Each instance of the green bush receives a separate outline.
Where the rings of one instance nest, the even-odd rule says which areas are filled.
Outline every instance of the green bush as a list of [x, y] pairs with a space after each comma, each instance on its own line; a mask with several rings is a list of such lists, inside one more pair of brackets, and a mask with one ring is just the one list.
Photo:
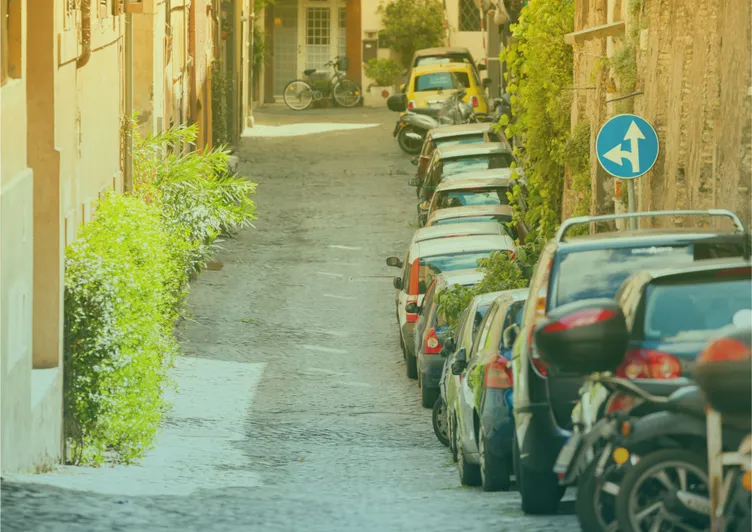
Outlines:
[[385, 45], [399, 54], [403, 67], [408, 68], [414, 52], [421, 49], [442, 46], [444, 35], [444, 12], [442, 3], [438, 0], [393, 0], [388, 3], [380, 5], [378, 10], [381, 15], [383, 30], [382, 34]]
[[186, 150], [196, 141], [196, 127], [177, 127], [158, 137], [141, 138], [130, 123], [134, 141], [134, 190], [132, 195], [109, 195], [97, 204], [96, 217], [82, 228], [77, 239], [66, 251], [65, 306], [65, 428], [72, 463], [100, 464], [106, 459], [127, 463], [142, 457], [150, 447], [166, 406], [162, 395], [167, 382], [167, 370], [179, 349], [172, 330], [184, 300], [190, 274], [198, 270], [211, 253], [216, 236], [233, 231], [253, 221], [255, 206], [250, 197], [257, 185], [227, 171], [227, 153], [218, 148], [203, 154]]
[[171, 233], [163, 226], [159, 209], [134, 197], [111, 194], [98, 203], [96, 217], [82, 229], [78, 238], [66, 251], [65, 303], [65, 394], [66, 430], [73, 463], [101, 463], [109, 452], [116, 461], [130, 462], [143, 455], [152, 442], [165, 406], [162, 393], [166, 380], [166, 370], [178, 348], [171, 329], [185, 288], [180, 252], [186, 245], [180, 234]]
[[230, 114], [232, 93], [232, 80], [223, 72], [221, 61], [215, 61], [212, 65], [212, 77], [211, 81], [212, 87], [211, 103], [212, 107], [212, 123], [213, 143], [215, 146], [226, 145], [231, 142], [231, 118]]
[[374, 80], [376, 86], [386, 87], [393, 86], [402, 69], [398, 63], [392, 59], [380, 58], [373, 58], [366, 63], [365, 72], [366, 76]]

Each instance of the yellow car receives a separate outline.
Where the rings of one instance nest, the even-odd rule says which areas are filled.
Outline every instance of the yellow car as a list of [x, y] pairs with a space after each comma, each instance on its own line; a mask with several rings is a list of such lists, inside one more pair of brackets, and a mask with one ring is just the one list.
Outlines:
[[408, 101], [408, 110], [419, 108], [433, 108], [440, 109], [445, 99], [452, 93], [461, 88], [466, 89], [466, 96], [462, 99], [471, 104], [476, 114], [487, 114], [487, 104], [484, 92], [484, 86], [481, 82], [474, 66], [469, 63], [446, 63], [444, 64], [432, 64], [415, 67], [412, 71], [407, 85], [404, 90]]

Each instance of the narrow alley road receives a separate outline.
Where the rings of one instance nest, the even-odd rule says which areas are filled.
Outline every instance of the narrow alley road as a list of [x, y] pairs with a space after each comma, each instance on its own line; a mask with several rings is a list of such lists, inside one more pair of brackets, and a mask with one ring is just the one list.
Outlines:
[[176, 366], [178, 393], [155, 451], [138, 467], [109, 469], [89, 474], [79, 468], [65, 468], [59, 473], [5, 480], [2, 490], [2, 531], [103, 531], [107, 530], [246, 531], [251, 530], [362, 531], [493, 531], [578, 530], [574, 515], [534, 518], [522, 516], [517, 493], [484, 493], [478, 488], [462, 488], [448, 450], [434, 438], [429, 410], [421, 408], [416, 383], [406, 378], [398, 338], [391, 281], [394, 271], [383, 264], [387, 255], [403, 255], [414, 229], [415, 195], [406, 183], [414, 168], [390, 136], [395, 116], [385, 110], [318, 110], [297, 114], [276, 107], [257, 113], [257, 125], [330, 122], [378, 124], [372, 127], [289, 137], [244, 138], [240, 152], [241, 170], [259, 184], [257, 226], [221, 243], [223, 270], [206, 272], [193, 285], [189, 303], [190, 319], [181, 322], [179, 334], [185, 354]]

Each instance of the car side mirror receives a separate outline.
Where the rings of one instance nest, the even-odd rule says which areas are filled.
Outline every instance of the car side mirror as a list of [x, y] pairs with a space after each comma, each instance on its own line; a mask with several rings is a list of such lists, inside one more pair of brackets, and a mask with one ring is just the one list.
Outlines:
[[488, 87], [492, 84], [492, 80], [491, 79], [487, 77], [482, 80], [482, 83], [483, 87], [487, 88]]
[[412, 314], [421, 314], [422, 308], [418, 306], [416, 302], [408, 302], [405, 307], [406, 312]]
[[448, 351], [448, 353], [454, 352], [456, 348], [456, 343], [454, 339], [450, 337], [445, 340], [444, 344], [444, 348]]
[[414, 164], [412, 165], [417, 166], [419, 162], [419, 161], [418, 157], [413, 157], [411, 160], [411, 164]]
[[517, 324], [512, 324], [504, 330], [503, 335], [503, 339], [504, 347], [510, 349], [512, 348], [516, 340], [519, 335], [520, 329]]
[[390, 257], [386, 259], [386, 266], [401, 268], [403, 265], [403, 263], [399, 258], [395, 257]]
[[419, 210], [424, 211], [428, 211], [430, 207], [430, 203], [429, 201], [425, 201], [419, 204]]
[[403, 285], [402, 279], [399, 277], [395, 277], [393, 280], [393, 285], [395, 289], [400, 290], [402, 289]]
[[458, 353], [452, 366], [452, 375], [461, 375], [467, 367], [467, 362], [466, 351], [463, 347]]
[[404, 112], [407, 108], [407, 99], [406, 94], [400, 93], [390, 96], [387, 100], [387, 106], [391, 111], [396, 112]]
[[480, 72], [488, 70], [486, 65], [482, 63], [478, 63], [477, 66], [477, 70]]

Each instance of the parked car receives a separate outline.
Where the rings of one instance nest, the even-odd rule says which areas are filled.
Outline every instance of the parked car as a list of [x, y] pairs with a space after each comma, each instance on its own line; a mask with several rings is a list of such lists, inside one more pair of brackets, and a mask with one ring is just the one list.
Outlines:
[[[568, 373], [546, 365], [537, 352], [532, 336], [535, 325], [549, 312], [564, 304], [591, 298], [613, 298], [626, 278], [637, 271], [659, 267], [687, 266], [697, 258], [745, 256], [749, 251], [749, 238], [737, 216], [728, 211], [715, 210], [711, 211], [668, 211], [606, 216], [572, 218], [563, 223], [556, 235], [543, 249], [531, 280], [530, 289], [531, 295], [526, 304], [513, 359], [514, 379], [514, 406], [516, 430], [517, 483], [521, 493], [523, 511], [532, 514], [555, 513], [563, 492], [553, 471], [555, 460], [570, 435], [572, 410], [583, 380], [580, 375]], [[697, 229], [670, 229], [598, 234], [594, 236], [569, 239], [566, 235], [576, 226], [611, 223], [618, 219], [675, 216], [723, 216], [733, 221], [735, 232]]]
[[463, 485], [482, 485], [484, 491], [509, 490], [513, 464], [514, 419], [512, 405], [511, 337], [505, 337], [504, 332], [514, 324], [519, 325], [528, 290], [520, 289], [502, 292], [491, 305], [480, 327], [480, 335], [469, 353], [460, 351], [454, 358], [449, 386], [456, 389], [456, 393], [451, 392], [447, 395], [454, 397], [454, 401], [448, 404], [447, 413], [450, 420], [450, 433], [457, 451], [460, 480]]
[[448, 329], [448, 325], [444, 313], [439, 311], [437, 295], [447, 288], [456, 285], [467, 287], [475, 286], [483, 277], [483, 273], [473, 269], [445, 273], [438, 275], [427, 291], [422, 304], [417, 310], [419, 317], [416, 327], [414, 352], [416, 353], [418, 382], [421, 393], [421, 405], [426, 408], [432, 408], [439, 396], [439, 387], [444, 361], [440, 355]]
[[482, 83], [474, 66], [466, 63], [447, 63], [445, 64], [436, 64], [414, 67], [406, 87], [407, 110], [422, 109], [441, 109], [444, 101], [449, 93], [464, 89], [466, 93], [462, 100], [470, 104], [474, 112], [485, 114], [489, 111]]
[[462, 179], [444, 181], [439, 185], [427, 206], [425, 202], [419, 206], [419, 223], [423, 226], [434, 213], [443, 209], [471, 206], [492, 205], [509, 205], [509, 194], [511, 188], [508, 170], [495, 170], [493, 171], [486, 171], [482, 174], [474, 172], [462, 175]]
[[510, 205], [484, 205], [474, 206], [453, 207], [437, 210], [435, 210], [427, 220], [425, 226], [426, 228], [443, 225], [450, 225], [460, 223], [476, 223], [490, 221], [494, 221], [504, 225], [512, 238], [517, 239], [523, 244], [529, 229], [524, 222], [519, 222], [513, 223], [513, 211]]
[[[424, 179], [420, 184], [414, 178], [409, 181], [409, 185], [420, 187], [419, 197], [423, 201], [430, 200], [436, 187], [441, 182], [451, 176], [470, 172], [495, 169], [509, 169], [515, 161], [514, 156], [506, 143], [489, 142], [488, 143], [442, 147], [435, 150], [426, 170]], [[511, 176], [511, 170], [508, 171]]]
[[506, 235], [483, 235], [481, 236], [466, 236], [454, 238], [446, 238], [417, 242], [411, 245], [404, 263], [396, 257], [387, 258], [387, 265], [404, 269], [402, 275], [394, 278], [393, 284], [396, 290], [396, 307], [401, 344], [407, 365], [407, 374], [409, 378], [417, 378], [417, 362], [414, 350], [414, 339], [415, 325], [418, 320], [418, 315], [415, 311], [409, 312], [406, 307], [409, 302], [420, 306], [428, 287], [437, 275], [444, 272], [476, 268], [479, 259], [487, 257], [495, 251], [514, 252], [514, 242]]
[[[451, 368], [456, 354], [464, 349], [466, 353], [472, 351], [473, 343], [478, 337], [479, 328], [486, 313], [493, 301], [501, 292], [494, 292], [475, 296], [467, 307], [462, 313], [458, 319], [455, 329], [446, 340], [440, 354], [445, 360], [440, 381], [440, 397], [434, 406], [433, 417], [434, 432], [443, 444], [451, 447], [453, 459], [457, 460], [455, 447], [451, 446], [448, 431], [448, 417], [446, 404], [455, 400], [449, 397], [447, 387], [452, 377]], [[455, 386], [452, 393], [456, 393]]]
[[[473, 66], [479, 74], [481, 71], [486, 70], [486, 66], [480, 63], [476, 65], [470, 52], [467, 48], [453, 47], [440, 47], [417, 50], [413, 55], [410, 65], [410, 69], [407, 73], [406, 79], [411, 79], [412, 71], [415, 67], [438, 64], [457, 63], [465, 63]], [[404, 83], [400, 88], [400, 92], [406, 92], [406, 86]]]
[[470, 123], [436, 128], [429, 131], [419, 156], [413, 159], [413, 163], [418, 167], [414, 182], [422, 183], [429, 163], [435, 150], [440, 147], [474, 144], [485, 142], [500, 143], [506, 143], [511, 153], [511, 147], [501, 131], [495, 131], [486, 123]]
[[453, 237], [485, 235], [493, 235], [510, 236], [501, 224], [491, 221], [489, 222], [472, 223], [472, 222], [422, 228], [414, 232], [411, 244], [431, 240]]

